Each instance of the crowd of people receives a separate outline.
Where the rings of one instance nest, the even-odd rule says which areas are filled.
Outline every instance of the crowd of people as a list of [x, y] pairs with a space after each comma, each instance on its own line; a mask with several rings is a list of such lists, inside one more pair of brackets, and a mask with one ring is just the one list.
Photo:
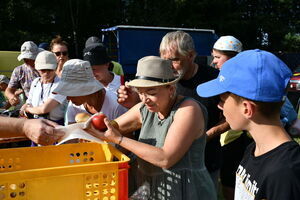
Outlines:
[[[0, 95], [3, 109], [19, 105], [21, 118], [0, 117], [0, 137], [27, 136], [34, 144], [52, 145], [65, 134], [56, 126], [76, 123], [75, 116], [79, 113], [95, 114], [101, 112], [107, 116], [104, 121], [107, 127], [106, 131], [102, 132], [90, 126], [84, 130], [98, 138], [114, 144], [119, 148], [129, 153], [132, 159], [129, 177], [129, 199], [172, 199], [176, 200], [199, 199], [216, 200], [221, 182], [222, 194], [225, 200], [280, 199], [300, 199], [300, 145], [293, 140], [285, 126], [289, 127], [297, 122], [297, 114], [286, 96], [286, 89], [292, 74], [289, 68], [276, 56], [264, 50], [243, 50], [242, 42], [232, 36], [222, 36], [215, 43], [212, 49], [212, 62], [210, 66], [198, 57], [192, 36], [183, 31], [174, 31], [166, 34], [162, 39], [159, 50], [160, 57], [151, 55], [141, 58], [137, 64], [137, 71], [134, 79], [124, 83], [124, 73], [120, 64], [111, 60], [104, 45], [99, 38], [93, 36], [87, 39], [82, 55], [83, 59], [69, 59], [68, 44], [60, 37], [55, 38], [49, 43], [43, 43], [38, 46], [32, 41], [23, 42], [18, 60], [25, 63], [15, 68], [10, 79], [0, 74], [0, 87], [7, 99]], [[109, 120], [113, 120], [119, 125], [114, 127]]]

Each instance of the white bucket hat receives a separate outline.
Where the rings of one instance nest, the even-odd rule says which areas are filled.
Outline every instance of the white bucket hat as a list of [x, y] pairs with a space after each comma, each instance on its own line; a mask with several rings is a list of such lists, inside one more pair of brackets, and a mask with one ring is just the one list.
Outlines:
[[138, 61], [137, 68], [137, 72], [134, 80], [130, 81], [127, 85], [135, 87], [153, 87], [165, 85], [169, 85], [175, 83], [179, 81], [180, 77], [176, 76], [172, 68], [172, 61], [163, 59], [159, 57], [155, 56], [147, 56], [142, 58]]
[[37, 56], [35, 62], [35, 69], [37, 70], [41, 70], [45, 69], [54, 70], [57, 68], [57, 61], [55, 56], [52, 52], [48, 51], [41, 51]]
[[23, 43], [21, 47], [21, 53], [17, 58], [20, 62], [23, 59], [28, 59], [35, 60], [38, 53], [41, 52], [42, 49], [39, 49], [35, 43], [31, 41], [27, 41]]
[[222, 36], [216, 41], [213, 47], [213, 49], [224, 51], [231, 51], [238, 52], [238, 53], [242, 51], [242, 44], [239, 40], [232, 36]]
[[66, 96], [73, 96], [71, 97], [80, 96], [85, 96], [96, 92], [100, 90], [105, 87], [99, 82], [99, 81], [95, 79], [89, 62], [78, 59], [71, 59], [66, 62], [63, 66], [63, 68], [60, 82], [58, 86], [53, 90], [53, 93], [57, 93]]

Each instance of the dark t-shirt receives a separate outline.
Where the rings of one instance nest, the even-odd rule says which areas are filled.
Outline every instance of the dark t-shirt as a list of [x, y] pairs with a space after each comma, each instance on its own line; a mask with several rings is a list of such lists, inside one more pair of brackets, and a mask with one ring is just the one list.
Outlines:
[[264, 154], [258, 157], [254, 157], [255, 143], [250, 144], [245, 152], [244, 156], [237, 170], [236, 176], [235, 199], [252, 200], [256, 199], [259, 200], [263, 199], [274, 200], [300, 200], [300, 145], [294, 141], [290, 142], [287, 142]]
[[[196, 91], [197, 86], [202, 83], [209, 81], [216, 78], [218, 76], [219, 70], [216, 69], [209, 66], [203, 62], [197, 57], [195, 61], [198, 65], [198, 70], [196, 74], [192, 78], [188, 80], [180, 80], [177, 86], [177, 90], [178, 94], [185, 96], [191, 97], [195, 99], [201, 103], [206, 107], [208, 115], [208, 120], [207, 129], [209, 129], [217, 124], [220, 120], [221, 110], [217, 106], [220, 100], [218, 96], [207, 98], [203, 98], [198, 95]], [[215, 137], [208, 142], [206, 146], [205, 153], [205, 161], [207, 169], [212, 172], [220, 168], [221, 162], [221, 147], [219, 141], [220, 137]]]

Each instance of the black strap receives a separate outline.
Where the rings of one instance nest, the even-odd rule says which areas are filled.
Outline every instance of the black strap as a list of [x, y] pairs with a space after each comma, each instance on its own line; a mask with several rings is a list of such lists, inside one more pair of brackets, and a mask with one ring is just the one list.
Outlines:
[[148, 80], [155, 81], [159, 82], [164, 83], [170, 82], [175, 80], [175, 78], [171, 79], [163, 79], [151, 77], [145, 76], [136, 76], [135, 79], [139, 79]]

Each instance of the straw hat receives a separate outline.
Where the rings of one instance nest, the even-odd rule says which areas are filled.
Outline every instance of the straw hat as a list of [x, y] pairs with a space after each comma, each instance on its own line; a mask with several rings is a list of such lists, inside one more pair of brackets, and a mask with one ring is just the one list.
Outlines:
[[71, 59], [66, 62], [63, 67], [61, 79], [58, 86], [53, 90], [53, 93], [57, 93], [66, 96], [73, 96], [71, 97], [80, 96], [85, 96], [96, 92], [100, 90], [105, 87], [100, 83], [100, 82], [95, 79], [89, 62], [78, 59]]
[[134, 80], [130, 81], [127, 85], [135, 87], [153, 87], [173, 84], [179, 81], [180, 77], [176, 76], [172, 68], [172, 63], [170, 60], [166, 60], [156, 56], [146, 56], [139, 60], [137, 66], [137, 72]]

